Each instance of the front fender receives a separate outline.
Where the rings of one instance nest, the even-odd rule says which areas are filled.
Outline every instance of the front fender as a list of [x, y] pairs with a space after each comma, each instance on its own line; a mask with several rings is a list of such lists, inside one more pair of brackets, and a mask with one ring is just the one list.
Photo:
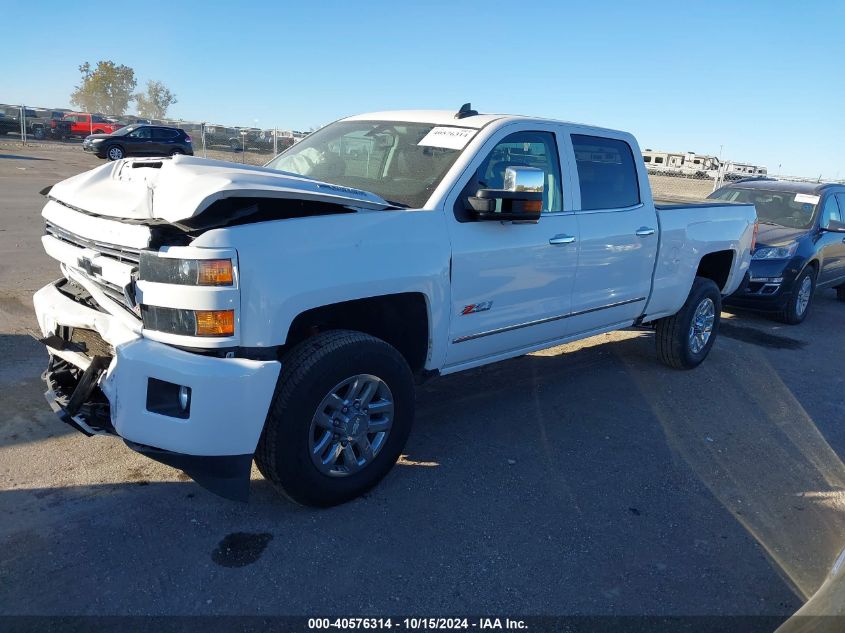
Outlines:
[[429, 331], [433, 343], [427, 366], [438, 366], [445, 354], [448, 323], [450, 246], [442, 212], [435, 210], [403, 210], [399, 211], [360, 211], [356, 213], [290, 219], [229, 227], [209, 231], [194, 241], [193, 246], [228, 246], [238, 249], [241, 289], [241, 344], [250, 348], [283, 345], [294, 318], [307, 310], [350, 300], [400, 293], [417, 292], [425, 296], [429, 311]]

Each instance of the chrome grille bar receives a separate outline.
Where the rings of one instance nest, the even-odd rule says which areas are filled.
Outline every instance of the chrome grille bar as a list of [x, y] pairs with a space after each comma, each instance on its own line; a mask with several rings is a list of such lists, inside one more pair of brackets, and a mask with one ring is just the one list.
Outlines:
[[54, 224], [47, 222], [46, 227], [46, 232], [55, 238], [78, 247], [96, 251], [105, 256], [126, 263], [139, 264], [140, 258], [140, 249], [136, 249], [97, 241], [82, 237]]

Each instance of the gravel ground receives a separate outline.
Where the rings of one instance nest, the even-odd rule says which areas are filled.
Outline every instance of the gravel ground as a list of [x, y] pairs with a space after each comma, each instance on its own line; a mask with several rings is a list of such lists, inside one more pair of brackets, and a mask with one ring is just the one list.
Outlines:
[[830, 291], [821, 293], [805, 325], [790, 328], [751, 314], [724, 314], [723, 331], [705, 365], [686, 373], [658, 365], [651, 331], [628, 329], [431, 382], [418, 392], [418, 417], [403, 459], [381, 485], [364, 498], [327, 511], [297, 507], [279, 497], [254, 470], [251, 501], [244, 505], [216, 498], [174, 470], [140, 457], [112, 438], [86, 438], [57, 422], [44, 402], [40, 377], [47, 355], [25, 332], [34, 325], [30, 293], [58, 275], [57, 266], [41, 252], [40, 188], [100, 163], [84, 153], [0, 146], [0, 392], [4, 413], [0, 428], [0, 614], [420, 614], [770, 615], [788, 617], [818, 588], [843, 546], [845, 424], [841, 406], [844, 308]]

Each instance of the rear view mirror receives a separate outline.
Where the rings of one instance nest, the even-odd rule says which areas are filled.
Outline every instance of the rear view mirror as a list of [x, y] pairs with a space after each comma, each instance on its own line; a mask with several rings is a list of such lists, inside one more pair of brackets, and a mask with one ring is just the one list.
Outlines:
[[475, 195], [468, 198], [468, 204], [477, 220], [486, 221], [504, 221], [537, 222], [541, 214], [545, 181], [545, 174], [543, 170], [530, 167], [513, 166], [505, 168], [504, 179], [504, 189], [479, 189]]

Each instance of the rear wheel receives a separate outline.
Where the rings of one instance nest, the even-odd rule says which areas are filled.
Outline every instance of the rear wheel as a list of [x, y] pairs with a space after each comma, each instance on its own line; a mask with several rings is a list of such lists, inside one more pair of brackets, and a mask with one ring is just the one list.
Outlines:
[[658, 320], [656, 324], [656, 340], [658, 356], [663, 363], [678, 369], [691, 369], [700, 364], [707, 356], [715, 340], [720, 322], [721, 304], [721, 294], [717, 285], [711, 279], [696, 277], [689, 295], [681, 309], [673, 316]]
[[108, 159], [114, 161], [124, 158], [124, 150], [120, 146], [114, 145], [107, 148], [106, 154]]
[[791, 297], [782, 311], [777, 316], [778, 320], [791, 325], [800, 324], [806, 317], [810, 309], [811, 304], [815, 289], [815, 270], [812, 266], [808, 266], [798, 277], [793, 284]]
[[282, 363], [282, 371], [255, 456], [260, 472], [292, 500], [301, 504], [325, 507], [340, 504], [361, 495], [379, 482], [393, 466], [405, 445], [414, 418], [414, 389], [411, 371], [402, 355], [386, 342], [359, 332], [338, 330], [319, 334], [303, 342], [288, 353]]
[[171, 156], [182, 155], [184, 155], [185, 152], [182, 149], [176, 148], [171, 151]]

